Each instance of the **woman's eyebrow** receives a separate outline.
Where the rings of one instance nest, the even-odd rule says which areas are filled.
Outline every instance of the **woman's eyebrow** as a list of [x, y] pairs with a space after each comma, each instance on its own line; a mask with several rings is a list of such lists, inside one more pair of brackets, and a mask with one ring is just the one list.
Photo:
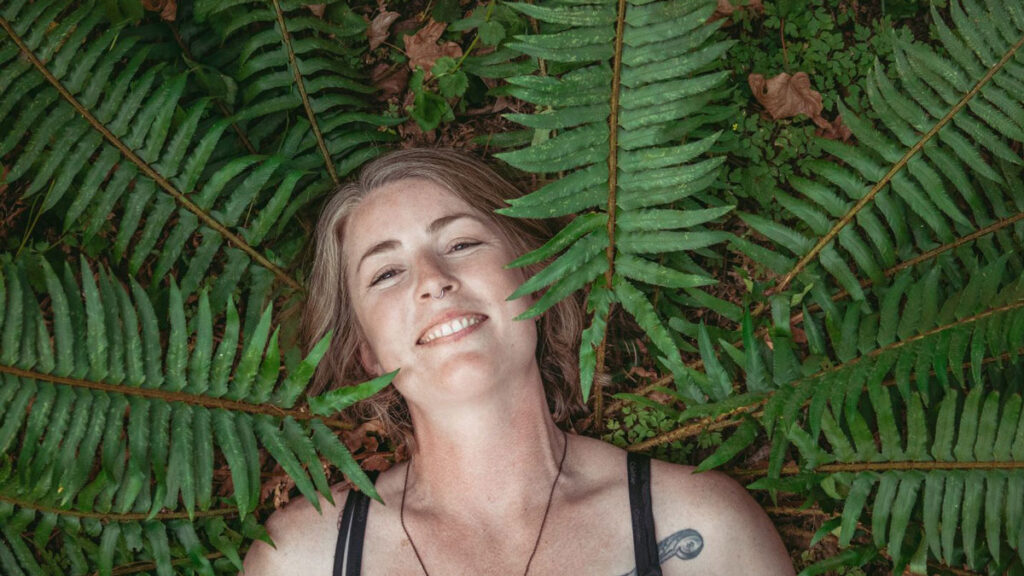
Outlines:
[[433, 221], [427, 228], [428, 233], [434, 234], [453, 222], [462, 218], [469, 218], [480, 221], [476, 216], [470, 213], [462, 213], [456, 213], [440, 217]]
[[[429, 234], [435, 234], [447, 226], [456, 221], [463, 218], [470, 218], [479, 221], [481, 220], [473, 214], [465, 212], [461, 212], [443, 216], [436, 219], [428, 225], [427, 230]], [[379, 242], [374, 245], [363, 254], [358, 263], [356, 273], [358, 273], [364, 261], [372, 256], [398, 248], [402, 244], [396, 240], [390, 239]]]

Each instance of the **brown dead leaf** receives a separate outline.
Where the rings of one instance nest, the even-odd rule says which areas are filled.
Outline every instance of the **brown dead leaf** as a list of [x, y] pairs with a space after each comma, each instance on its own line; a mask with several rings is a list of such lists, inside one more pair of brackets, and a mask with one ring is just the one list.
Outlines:
[[370, 452], [376, 452], [379, 446], [379, 442], [377, 438], [371, 434], [383, 435], [383, 427], [379, 419], [373, 419], [363, 423], [353, 430], [342, 432], [342, 439], [347, 448], [354, 454], [361, 451]]
[[425, 78], [429, 78], [430, 70], [437, 59], [444, 56], [458, 58], [462, 56], [462, 48], [454, 42], [446, 42], [440, 45], [437, 43], [447, 25], [443, 22], [437, 22], [431, 19], [427, 25], [413, 35], [404, 37], [405, 51], [409, 59], [408, 63], [410, 70], [415, 70], [417, 66], [422, 67], [427, 73]]
[[393, 22], [399, 17], [399, 13], [385, 10], [372, 19], [368, 27], [367, 33], [369, 40], [369, 44], [370, 50], [374, 50], [384, 43], [389, 35], [389, 30]]
[[801, 114], [808, 116], [818, 128], [818, 135], [826, 138], [848, 140], [852, 135], [839, 116], [831, 123], [822, 114], [823, 110], [822, 97], [820, 93], [812, 89], [809, 76], [802, 71], [791, 76], [785, 72], [769, 79], [759, 74], [749, 74], [748, 82], [755, 97], [765, 108], [773, 119], [791, 118]]
[[410, 73], [409, 69], [400, 65], [392, 67], [388, 62], [380, 62], [374, 68], [371, 73], [371, 83], [381, 91], [376, 97], [380, 100], [385, 100], [402, 93], [407, 89]]
[[754, 14], [761, 14], [765, 11], [761, 0], [751, 0], [745, 5], [734, 6], [729, 0], [718, 0], [715, 12], [708, 18], [707, 23], [711, 23], [717, 20], [730, 18], [734, 12], [741, 11], [748, 11]]
[[811, 88], [810, 77], [805, 72], [799, 72], [794, 75], [783, 73], [766, 80], [762, 74], [749, 74], [748, 82], [755, 97], [766, 109], [774, 120], [788, 118], [803, 114], [813, 119], [820, 116], [823, 108], [821, 94]]
[[325, 12], [326, 4], [308, 4], [303, 6], [308, 9], [315, 17], [319, 19], [323, 19]]
[[176, 17], [177, 7], [176, 0], [142, 0], [142, 5], [145, 10], [160, 13], [160, 18], [165, 21], [171, 22], [175, 21]]
[[852, 132], [842, 121], [840, 114], [833, 122], [829, 123], [824, 127], [820, 126], [816, 131], [816, 135], [827, 139], [849, 141], [852, 137]]
[[289, 491], [295, 486], [294, 480], [278, 466], [268, 480], [262, 483], [260, 490], [260, 502], [264, 501], [273, 494], [274, 509], [277, 509], [290, 501]]
[[378, 471], [382, 472], [388, 470], [393, 464], [383, 455], [379, 454], [375, 454], [362, 461], [361, 466], [365, 471]]

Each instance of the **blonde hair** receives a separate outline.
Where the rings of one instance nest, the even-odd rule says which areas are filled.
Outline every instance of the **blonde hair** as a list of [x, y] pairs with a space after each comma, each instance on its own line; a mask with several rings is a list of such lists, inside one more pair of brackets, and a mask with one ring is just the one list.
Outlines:
[[[315, 253], [308, 283], [308, 295], [302, 318], [301, 337], [307, 351], [327, 333], [333, 331], [332, 342], [314, 374], [310, 394], [318, 394], [326, 390], [359, 383], [371, 377], [358, 359], [358, 348], [364, 337], [352, 310], [346, 293], [345, 260], [342, 242], [346, 220], [359, 203], [377, 188], [406, 179], [424, 179], [445, 188], [483, 215], [504, 234], [516, 254], [523, 254], [540, 246], [555, 233], [557, 222], [517, 219], [495, 214], [495, 210], [508, 206], [506, 200], [520, 195], [517, 189], [480, 160], [449, 149], [409, 149], [392, 152], [365, 165], [357, 180], [339, 188], [324, 205], [315, 233]], [[537, 357], [549, 407], [556, 422], [562, 423], [583, 411], [578, 380], [577, 347], [583, 320], [579, 298], [570, 296], [546, 311], [539, 324]], [[350, 415], [360, 419], [379, 418], [391, 439], [409, 444], [412, 440], [412, 428], [406, 404], [394, 387], [389, 387], [381, 393], [354, 406]], [[543, 264], [525, 269], [528, 276], [534, 274]]]

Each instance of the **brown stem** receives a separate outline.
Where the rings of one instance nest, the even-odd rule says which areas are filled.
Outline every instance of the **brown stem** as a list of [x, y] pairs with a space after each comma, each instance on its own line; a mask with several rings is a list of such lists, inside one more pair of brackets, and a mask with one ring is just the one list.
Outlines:
[[[618, 7], [612, 82], [610, 100], [608, 170], [609, 174], [608, 185], [607, 227], [608, 241], [606, 252], [608, 267], [605, 273], [605, 284], [608, 291], [612, 293], [615, 253], [615, 230], [617, 179], [617, 150], [618, 118], [621, 78], [624, 26], [627, 6], [625, 0], [618, 0]], [[606, 372], [607, 327], [605, 333], [595, 354], [596, 360], [595, 380], [593, 384], [595, 429], [601, 430], [603, 426], [603, 378], [600, 376]]]
[[347, 430], [352, 428], [352, 424], [336, 419], [322, 418], [304, 410], [286, 409], [268, 404], [254, 404], [181, 392], [174, 392], [157, 389], [125, 386], [58, 376], [30, 371], [10, 366], [0, 365], [0, 372], [23, 378], [45, 381], [80, 388], [102, 391], [108, 393], [157, 399], [169, 402], [177, 402], [212, 409], [222, 409], [234, 412], [244, 412], [254, 414], [263, 414], [281, 418], [291, 417], [297, 420], [306, 420], [319, 419], [326, 425], [337, 430]]
[[140, 157], [105, 126], [69, 92], [67, 88], [53, 75], [24, 42], [6, 19], [0, 17], [0, 25], [20, 48], [23, 54], [72, 107], [98, 132], [109, 142], [167, 193], [173, 197], [181, 206], [195, 215], [208, 227], [216, 231], [262, 266], [272, 271], [277, 278], [297, 291], [302, 291], [302, 286], [281, 268], [271, 262], [241, 238], [230, 231], [222, 224], [196, 205], [165, 178]]
[[[910, 471], [961, 470], [1015, 470], [1024, 469], [1024, 461], [992, 462], [968, 462], [903, 461], [899, 462], [862, 462], [830, 464], [819, 466], [811, 470], [805, 470], [794, 464], [786, 464], [780, 473], [784, 476], [789, 476], [805, 473], [831, 474], [848, 472], [855, 473], [859, 472]], [[768, 467], [753, 469], [732, 469], [724, 471], [728, 475], [735, 478], [765, 477], [768, 473]]]
[[340, 181], [311, 105], [297, 61], [279, 0], [272, 0], [281, 34], [283, 43], [287, 53], [290, 66], [293, 72], [293, 77], [306, 113], [319, 148], [323, 156], [328, 173], [334, 184], [338, 185]]
[[[177, 512], [159, 513], [151, 518], [149, 513], [128, 513], [124, 514], [92, 512], [86, 511], [57, 508], [41, 505], [34, 502], [26, 501], [0, 494], [0, 502], [8, 503], [23, 509], [35, 510], [39, 512], [79, 518], [97, 519], [104, 523], [140, 521], [152, 519], [157, 520], [190, 519], [188, 512]], [[235, 516], [239, 513], [236, 507], [207, 510], [197, 510], [192, 514], [192, 518]]]
[[784, 62], [784, 70], [788, 73], [790, 69], [787, 44], [785, 38], [784, 32], [786, 21], [784, 18], [780, 18], [780, 27], [779, 32], [780, 40]]
[[[117, 576], [147, 571], [152, 571], [156, 569], [156, 563], [150, 562], [142, 562], [134, 564], [126, 565], [121, 567], [115, 568], [111, 572], [111, 576]], [[180, 558], [170, 562], [172, 566], [177, 566], [185, 564], [190, 564], [193, 562], [192, 558]], [[224, 553], [218, 552], [213, 552], [203, 555], [206, 559], [211, 560], [222, 557]], [[99, 576], [98, 573], [93, 573], [94, 576]]]
[[993, 65], [968, 93], [914, 145], [888, 171], [832, 228], [816, 244], [779, 283], [771, 292], [776, 293], [784, 291], [795, 277], [807, 267], [828, 244], [832, 242], [842, 229], [852, 221], [861, 210], [871, 202], [874, 198], [907, 163], [917, 153], [968, 103], [1015, 54], [1024, 43], [1024, 36], [1010, 48], [997, 63]]
[[[742, 421], [734, 417], [742, 413], [748, 413], [755, 418], [759, 418], [763, 412], [759, 409], [767, 402], [769, 398], [765, 398], [746, 406], [742, 406], [717, 417], [705, 417], [637, 444], [628, 446], [626, 450], [635, 452], [644, 451], [660, 445], [695, 436], [705, 431], [715, 431], [739, 425]], [[1008, 351], [998, 356], [984, 358], [981, 365], [1008, 360], [1012, 354]], [[895, 379], [888, 379], [881, 384], [885, 386], [895, 385]], [[972, 362], [964, 362], [961, 366], [961, 370], [966, 370], [971, 366]], [[916, 382], [917, 375], [913, 374], [910, 379]], [[820, 372], [807, 378], [819, 376], [825, 372]], [[1024, 353], [1024, 348], [1017, 350], [1017, 354]], [[935, 370], [931, 369], [928, 374], [935, 375]]]

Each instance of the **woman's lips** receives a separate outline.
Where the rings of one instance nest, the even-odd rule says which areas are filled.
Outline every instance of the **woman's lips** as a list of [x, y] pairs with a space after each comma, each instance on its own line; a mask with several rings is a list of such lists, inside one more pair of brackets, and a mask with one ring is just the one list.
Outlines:
[[435, 324], [428, 329], [424, 333], [417, 342], [418, 345], [425, 345], [443, 339], [448, 339], [458, 336], [460, 337], [475, 330], [475, 327], [485, 321], [488, 317], [478, 314], [462, 314]]

